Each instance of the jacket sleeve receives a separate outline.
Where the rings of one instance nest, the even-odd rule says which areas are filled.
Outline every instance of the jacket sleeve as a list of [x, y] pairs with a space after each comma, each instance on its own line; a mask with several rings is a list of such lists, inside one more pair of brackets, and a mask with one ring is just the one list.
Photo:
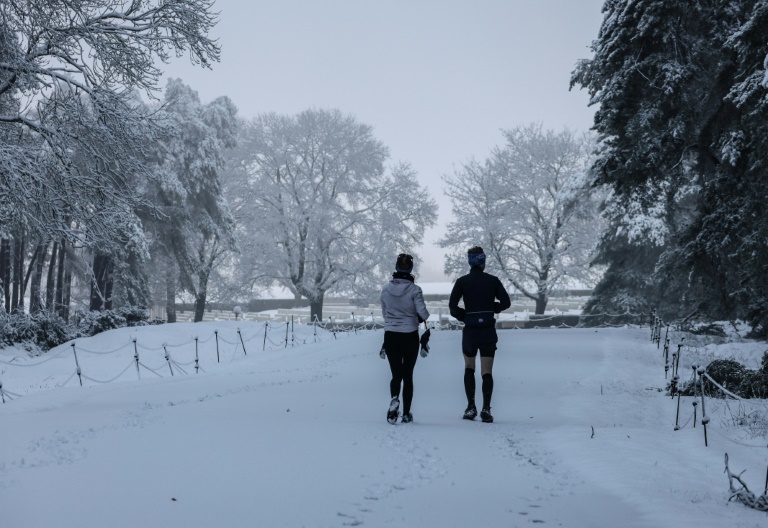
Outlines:
[[495, 296], [498, 300], [498, 303], [494, 303], [494, 312], [498, 314], [499, 313], [507, 309], [511, 306], [511, 302], [510, 298], [501, 281], [497, 278], [497, 284]]
[[465, 310], [457, 305], [463, 294], [463, 287], [461, 279], [458, 279], [454, 284], [454, 285], [449, 298], [449, 310], [452, 317], [462, 322], [464, 321]]
[[419, 319], [419, 323], [427, 321], [430, 315], [426, 307], [425, 302], [423, 298], [423, 293], [420, 287], [416, 287], [414, 290], [414, 294], [413, 298], [416, 311]]
[[386, 323], [386, 312], [387, 314], [386, 308], [386, 304], [385, 304], [383, 292], [382, 293], [381, 297], [380, 295], [380, 300], [382, 316]]

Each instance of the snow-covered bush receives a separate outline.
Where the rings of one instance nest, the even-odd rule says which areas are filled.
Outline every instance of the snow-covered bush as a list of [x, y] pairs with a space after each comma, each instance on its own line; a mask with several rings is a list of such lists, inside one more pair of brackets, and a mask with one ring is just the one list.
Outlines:
[[44, 312], [34, 314], [18, 313], [0, 316], [0, 346], [7, 346], [26, 343], [33, 344], [42, 350], [47, 350], [63, 343], [74, 337], [71, 329], [62, 318], [55, 314]]
[[79, 322], [77, 329], [77, 334], [82, 337], [87, 337], [95, 335], [105, 331], [128, 326], [126, 318], [114, 310], [104, 310], [102, 311], [93, 311], [85, 312]]
[[149, 315], [147, 309], [137, 306], [126, 306], [113, 310], [117, 315], [123, 317], [126, 322], [126, 326], [132, 327], [139, 326], [146, 326], [149, 322]]
[[[706, 366], [706, 373], [717, 383], [739, 397], [748, 399], [755, 398], [768, 398], [768, 350], [763, 355], [761, 368], [756, 370], [749, 369], [737, 361], [730, 359], [715, 359]], [[708, 378], [704, 378], [704, 388], [707, 395], [715, 397], [724, 397], [724, 395]], [[682, 395], [689, 396], [693, 395], [700, 389], [700, 385], [695, 387], [691, 380], [681, 386], [680, 390]]]

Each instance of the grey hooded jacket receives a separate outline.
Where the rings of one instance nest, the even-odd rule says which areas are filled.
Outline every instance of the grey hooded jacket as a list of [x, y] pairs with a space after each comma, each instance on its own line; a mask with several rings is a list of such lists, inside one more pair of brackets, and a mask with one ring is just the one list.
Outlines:
[[394, 278], [383, 289], [380, 297], [382, 312], [385, 322], [385, 331], [391, 331], [403, 333], [418, 331], [419, 317], [426, 322], [429, 316], [423, 297], [421, 288], [408, 279]]

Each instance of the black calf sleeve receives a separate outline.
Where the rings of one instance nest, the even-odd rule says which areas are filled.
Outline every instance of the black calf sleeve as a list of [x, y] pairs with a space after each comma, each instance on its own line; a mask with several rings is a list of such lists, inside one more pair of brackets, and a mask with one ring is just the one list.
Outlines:
[[492, 392], [493, 392], [493, 378], [491, 373], [487, 373], [482, 376], [482, 382], [483, 404], [483, 408], [490, 408]]
[[474, 375], [475, 373], [474, 369], [466, 368], [465, 367], [464, 380], [465, 391], [469, 405], [474, 404], [475, 394], [475, 379]]

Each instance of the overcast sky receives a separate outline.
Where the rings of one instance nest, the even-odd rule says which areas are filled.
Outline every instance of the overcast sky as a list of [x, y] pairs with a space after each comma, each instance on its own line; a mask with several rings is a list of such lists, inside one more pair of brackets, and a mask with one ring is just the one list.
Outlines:
[[472, 158], [484, 159], [493, 147], [502, 143], [501, 130], [540, 121], [550, 129], [588, 130], [594, 114], [585, 91], [569, 91], [569, 79], [577, 59], [590, 57], [588, 46], [597, 36], [602, 19], [602, 0], [390, 0], [386, 1], [344, 0], [217, 0], [214, 9], [220, 12], [220, 20], [213, 33], [222, 47], [221, 62], [206, 71], [180, 58], [165, 67], [167, 77], [179, 77], [196, 89], [204, 102], [225, 94], [233, 100], [244, 118], [263, 112], [294, 114], [311, 107], [337, 108], [374, 127], [374, 135], [389, 147], [392, 161], [409, 161], [440, 205], [439, 226], [427, 232], [424, 245], [416, 251], [423, 261], [418, 281], [443, 281], [443, 250], [435, 245], [451, 218], [450, 202], [442, 194], [442, 176], [452, 173], [455, 166]]

